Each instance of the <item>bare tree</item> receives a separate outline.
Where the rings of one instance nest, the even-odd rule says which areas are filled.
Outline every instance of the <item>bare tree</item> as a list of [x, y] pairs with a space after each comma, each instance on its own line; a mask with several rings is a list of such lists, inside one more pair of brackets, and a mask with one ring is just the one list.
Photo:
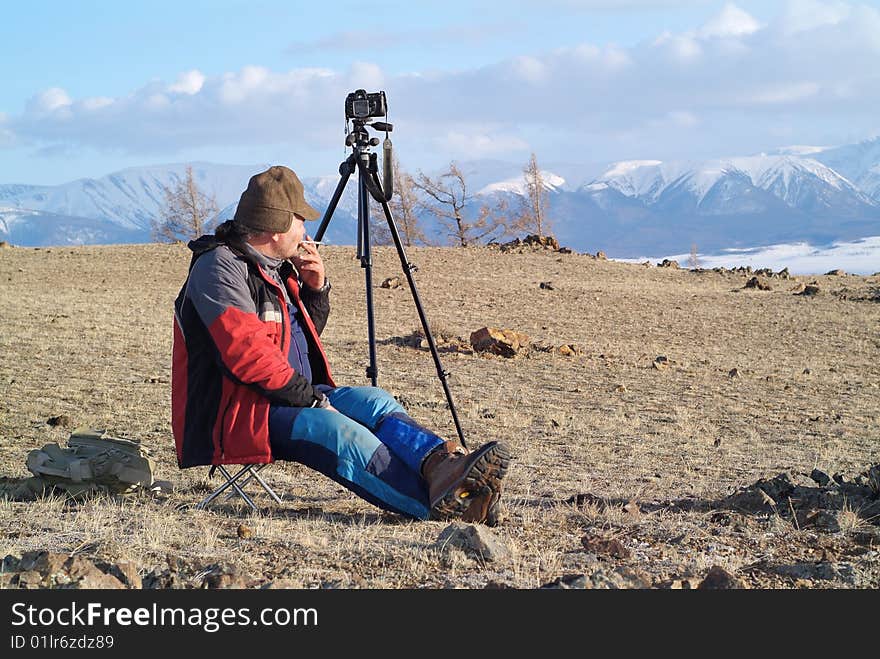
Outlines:
[[464, 210], [474, 199], [473, 195], [469, 194], [464, 176], [453, 161], [448, 171], [433, 179], [420, 172], [413, 185], [435, 202], [427, 207], [446, 229], [453, 243], [463, 247], [482, 240], [494, 233], [507, 229], [502, 218], [503, 206], [490, 207], [486, 205], [481, 206], [476, 219], [470, 220], [465, 217]]
[[392, 214], [399, 229], [401, 241], [407, 247], [417, 244], [431, 244], [426, 236], [418, 215], [419, 211], [424, 209], [417, 193], [417, 186], [411, 175], [400, 168], [399, 162], [395, 156], [393, 160], [393, 182], [395, 194], [389, 204]]
[[371, 245], [384, 246], [393, 245], [393, 240], [389, 226], [385, 217], [383, 207], [368, 194], [370, 221], [370, 235]]
[[[402, 243], [406, 247], [416, 244], [426, 245], [430, 243], [422, 228], [418, 213], [423, 208], [416, 190], [415, 183], [410, 175], [400, 169], [399, 162], [395, 156], [392, 165], [394, 195], [388, 204]], [[393, 245], [393, 238], [381, 205], [370, 196], [370, 221], [372, 242], [377, 245]]]
[[547, 217], [547, 193], [543, 177], [537, 164], [536, 155], [532, 153], [529, 161], [523, 172], [525, 183], [525, 194], [523, 198], [520, 213], [511, 223], [510, 230], [527, 232], [542, 237], [548, 234], [551, 228], [549, 219]]
[[700, 269], [700, 264], [698, 251], [696, 243], [692, 243], [688, 260], [688, 265], [690, 269]]
[[200, 190], [194, 179], [191, 165], [187, 166], [185, 176], [173, 189], [165, 188], [165, 205], [160, 219], [151, 221], [152, 235], [154, 240], [162, 242], [172, 242], [197, 238], [205, 232], [211, 218], [219, 211], [213, 194], [209, 197]]

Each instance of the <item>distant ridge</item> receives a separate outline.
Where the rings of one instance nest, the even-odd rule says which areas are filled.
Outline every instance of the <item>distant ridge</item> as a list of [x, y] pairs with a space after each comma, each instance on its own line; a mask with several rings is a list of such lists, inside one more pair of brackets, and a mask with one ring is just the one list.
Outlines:
[[[642, 254], [684, 253], [695, 243], [703, 251], [798, 242], [822, 244], [880, 235], [880, 138], [838, 148], [795, 146], [760, 155], [696, 161], [629, 160], [606, 164], [564, 164], [540, 163], [547, 193], [548, 214], [559, 242], [579, 251], [605, 251], [610, 257], [635, 257]], [[150, 221], [158, 216], [164, 200], [164, 188], [173, 186], [185, 175], [186, 163], [125, 169], [97, 179], [83, 179], [56, 186], [0, 184], [0, 239], [24, 246], [149, 241]], [[458, 163], [477, 201], [467, 211], [476, 215], [479, 205], [505, 199], [515, 209], [525, 190], [522, 177], [523, 165], [494, 160], [478, 160]], [[238, 199], [250, 176], [268, 166], [264, 164], [246, 166], [191, 162], [196, 180], [205, 192], [215, 196], [220, 212], [219, 221], [233, 216]], [[357, 198], [355, 181], [349, 182], [325, 237], [330, 242], [349, 244], [355, 243]], [[303, 178], [308, 201], [323, 211], [339, 181], [338, 174]], [[429, 234], [442, 241], [442, 234], [433, 217], [424, 215]]]

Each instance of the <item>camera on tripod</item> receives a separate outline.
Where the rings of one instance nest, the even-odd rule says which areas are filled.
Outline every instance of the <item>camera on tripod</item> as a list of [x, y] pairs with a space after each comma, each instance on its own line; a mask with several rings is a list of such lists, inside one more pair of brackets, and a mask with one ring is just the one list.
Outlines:
[[[462, 446], [467, 446], [447, 381], [450, 374], [443, 368], [420, 301], [413, 275], [418, 268], [408, 260], [388, 203], [393, 197], [393, 157], [392, 144], [388, 135], [393, 129], [393, 125], [384, 121], [370, 121], [374, 117], [387, 117], [387, 103], [384, 91], [368, 93], [362, 88], [348, 94], [345, 100], [345, 145], [353, 151], [339, 166], [340, 178], [315, 236], [315, 241], [320, 242], [337, 207], [350, 177], [357, 172], [358, 187], [357, 204], [357, 256], [365, 273], [367, 318], [370, 366], [365, 371], [373, 386], [377, 386], [378, 369], [377, 365], [375, 327], [373, 314], [370, 197], [381, 206], [419, 315], [447, 401]], [[380, 139], [370, 136], [369, 130], [386, 133], [383, 144], [383, 181], [379, 179], [377, 157], [370, 149], [379, 145]]]
[[387, 112], [385, 95], [384, 91], [372, 93], [368, 93], [362, 88], [351, 93], [346, 97], [345, 104], [346, 119], [361, 119], [384, 116]]

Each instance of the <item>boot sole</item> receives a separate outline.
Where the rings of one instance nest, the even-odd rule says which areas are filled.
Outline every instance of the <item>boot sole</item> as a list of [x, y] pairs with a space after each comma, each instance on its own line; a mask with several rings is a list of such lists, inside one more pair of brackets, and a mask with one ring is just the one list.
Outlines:
[[501, 481], [508, 470], [511, 457], [511, 453], [506, 444], [499, 442], [491, 442], [480, 448], [482, 453], [471, 466], [463, 480], [457, 483], [431, 507], [431, 519], [438, 520], [446, 520], [462, 516], [472, 502], [474, 496], [486, 493], [488, 489], [497, 494], [501, 492]]

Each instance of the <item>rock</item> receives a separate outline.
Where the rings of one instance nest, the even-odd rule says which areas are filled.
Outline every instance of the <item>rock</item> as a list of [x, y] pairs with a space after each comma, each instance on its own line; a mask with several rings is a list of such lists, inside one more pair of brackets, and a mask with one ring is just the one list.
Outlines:
[[782, 279], [790, 279], [791, 277], [788, 267], [786, 267], [779, 271], [776, 276]]
[[595, 554], [609, 556], [613, 558], [626, 559], [631, 556], [631, 552], [616, 538], [607, 538], [588, 534], [581, 537], [581, 542], [584, 548], [588, 551]]
[[6, 241], [0, 241], [0, 249], [8, 249], [13, 247], [14, 246], [10, 243]]
[[800, 282], [790, 289], [792, 293], [797, 294], [802, 294], [805, 289], [805, 284], [801, 282]]
[[592, 587], [590, 583], [588, 575], [582, 574], [568, 574], [557, 578], [553, 581], [541, 586], [540, 589], [587, 589]]
[[245, 579], [234, 566], [224, 566], [218, 565], [212, 567], [203, 577], [199, 587], [203, 589], [244, 589], [249, 587]]
[[844, 276], [847, 274], [841, 269], [834, 269], [830, 271], [826, 273], [825, 272], [826, 276]]
[[716, 565], [710, 569], [698, 587], [698, 589], [717, 589], [721, 590], [732, 589], [742, 589], [746, 587], [742, 581], [721, 567]]
[[0, 563], [0, 573], [5, 573], [16, 572], [20, 570], [21, 556], [14, 554], [7, 554]]
[[817, 296], [820, 292], [820, 287], [815, 284], [808, 284], [804, 286], [802, 291], [797, 294], [805, 296]]
[[465, 554], [487, 562], [498, 562], [511, 558], [511, 551], [487, 528], [481, 525], [467, 524], [460, 522], [454, 522], [445, 528], [440, 534], [435, 545], [441, 552], [449, 548], [461, 549]]
[[142, 589], [183, 589], [188, 586], [176, 570], [160, 568], [156, 567], [142, 578]]
[[35, 589], [43, 587], [43, 579], [39, 572], [32, 570], [27, 570], [18, 573], [17, 577], [17, 587], [23, 589]]
[[557, 349], [558, 353], [564, 356], [574, 356], [581, 355], [582, 351], [580, 347], [575, 344], [563, 344]]
[[676, 579], [662, 583], [660, 587], [665, 589], [680, 590], [691, 590], [699, 588], [700, 580], [692, 577], [688, 577], [680, 579]]
[[748, 280], [744, 287], [745, 288], [755, 288], [759, 290], [767, 291], [771, 290], [771, 286], [764, 280], [756, 276], [754, 276]]
[[483, 587], [483, 589], [490, 590], [516, 589], [511, 585], [501, 581], [495, 580], [489, 580]]
[[823, 487], [827, 485], [831, 482], [831, 478], [826, 474], [820, 470], [814, 467], [810, 474], [810, 478], [820, 486]]
[[68, 587], [78, 589], [123, 589], [126, 587], [118, 578], [101, 570], [90, 560], [78, 554], [70, 558], [66, 566], [69, 583]]
[[597, 251], [596, 255], [596, 259], [599, 260], [607, 260], [607, 256], [605, 252], [600, 250], [601, 251]]
[[123, 561], [108, 565], [105, 569], [102, 565], [97, 566], [103, 571], [117, 578], [122, 584], [131, 589], [142, 589], [142, 580], [137, 567], [134, 563]]
[[865, 475], [868, 486], [872, 491], [875, 497], [880, 496], [880, 463], [866, 470]]
[[44, 577], [48, 579], [53, 579], [59, 576], [63, 576], [66, 572], [65, 565], [70, 558], [68, 554], [55, 553], [42, 550], [36, 550], [23, 553], [18, 569], [22, 571], [36, 571]]
[[392, 289], [400, 288], [402, 285], [400, 278], [395, 276], [396, 277], [390, 277], [385, 279], [380, 285], [381, 288]]
[[543, 589], [643, 589], [651, 587], [651, 580], [644, 572], [624, 566], [612, 570], [598, 569], [590, 574], [566, 574], [540, 587]]
[[841, 530], [837, 512], [833, 510], [820, 509], [808, 512], [805, 519], [805, 526], [810, 526], [821, 532], [836, 533]]
[[620, 384], [615, 387], [615, 391], [619, 393], [625, 393], [629, 390], [627, 388], [624, 384]]
[[71, 421], [70, 416], [63, 414], [57, 416], [53, 416], [47, 419], [46, 423], [51, 426], [56, 427], [60, 426], [63, 427], [71, 427]]
[[539, 284], [539, 288], [545, 290], [555, 290], [555, 289], [551, 282], [542, 282]]
[[801, 372], [805, 375], [809, 375], [813, 373], [812, 372], [810, 368], [804, 368], [803, 372]]
[[673, 362], [670, 361], [667, 356], [663, 355], [659, 355], [653, 360], [652, 364], [652, 368], [656, 370], [663, 370], [669, 367]]
[[518, 238], [506, 243], [499, 245], [502, 252], [516, 251], [517, 252], [532, 251], [540, 249], [544, 249], [567, 253], [571, 253], [570, 249], [560, 247], [556, 239], [552, 236], [541, 236], [532, 234], [527, 236], [523, 239]]
[[244, 539], [250, 539], [253, 535], [253, 530], [249, 527], [243, 524], [239, 524], [237, 528], [237, 534], [239, 538]]
[[484, 327], [471, 333], [470, 338], [470, 343], [475, 352], [486, 352], [505, 357], [512, 357], [528, 347], [530, 340], [527, 335], [513, 330]]
[[610, 571], [600, 568], [591, 574], [589, 578], [589, 587], [593, 589], [641, 589], [650, 588], [651, 584], [651, 579], [644, 573], [638, 570], [626, 566], [622, 566]]
[[740, 377], [740, 374], [737, 368], [734, 368], [729, 371], [728, 376], [731, 378], [736, 378]]
[[766, 511], [768, 506], [776, 506], [794, 492], [795, 486], [788, 473], [784, 472], [769, 480], [762, 479], [750, 486], [741, 489], [724, 500], [724, 505], [738, 509], [755, 512]]
[[665, 259], [662, 262], [658, 263], [658, 267], [677, 269], [680, 267], [677, 261], [673, 260]]

